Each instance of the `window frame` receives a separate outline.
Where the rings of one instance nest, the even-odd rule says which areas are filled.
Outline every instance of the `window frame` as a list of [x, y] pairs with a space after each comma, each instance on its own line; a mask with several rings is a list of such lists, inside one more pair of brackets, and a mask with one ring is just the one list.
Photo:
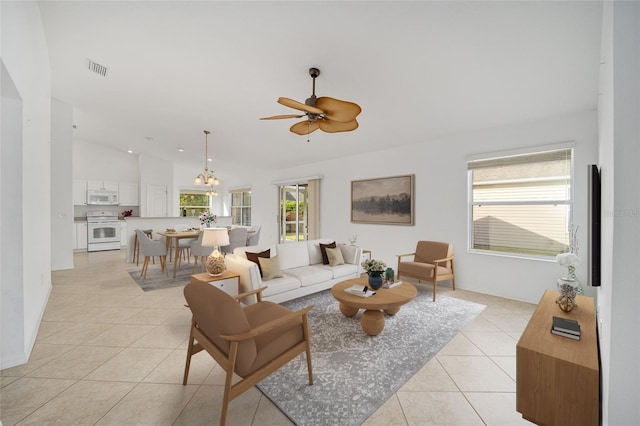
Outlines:
[[[230, 201], [230, 212], [233, 226], [251, 226], [252, 218], [251, 219], [252, 194], [250, 188], [243, 188], [229, 191]], [[240, 209], [240, 223], [236, 223], [236, 221], [234, 213], [234, 209]], [[234, 195], [240, 194], [241, 205], [234, 205]], [[249, 202], [248, 204], [245, 204], [245, 197], [248, 196]], [[244, 223], [244, 218], [248, 216], [248, 223]], [[249, 215], [245, 216], [245, 211], [248, 210], [248, 214]]]
[[[467, 252], [475, 254], [552, 262], [555, 262], [555, 255], [546, 255], [530, 252], [523, 253], [474, 248], [474, 226], [473, 210], [475, 206], [482, 205], [498, 206], [502, 205], [519, 206], [548, 206], [567, 205], [566, 232], [567, 237], [566, 244], [569, 245], [570, 234], [574, 223], [573, 216], [575, 200], [574, 196], [575, 182], [575, 143], [566, 143], [556, 145], [535, 147], [518, 150], [481, 154], [475, 155], [467, 158], [467, 209], [468, 219]], [[526, 156], [533, 156], [554, 151], [570, 151], [569, 167], [568, 199], [501, 201], [473, 201], [473, 170], [470, 166], [470, 163], [486, 160], [505, 159]], [[529, 182], [543, 182], [545, 178], [541, 177], [537, 179], [521, 179], [522, 183]]]
[[[179, 190], [179, 197], [178, 204], [179, 215], [183, 217], [183, 209], [188, 211], [186, 217], [193, 217], [198, 218], [201, 213], [206, 210], [212, 211], [212, 196], [206, 194], [206, 191], [194, 189], [184, 188]], [[181, 199], [183, 194], [192, 195], [202, 195], [208, 197], [208, 205], [204, 206], [184, 206], [180, 205]], [[190, 214], [192, 209], [202, 210], [195, 214]]]

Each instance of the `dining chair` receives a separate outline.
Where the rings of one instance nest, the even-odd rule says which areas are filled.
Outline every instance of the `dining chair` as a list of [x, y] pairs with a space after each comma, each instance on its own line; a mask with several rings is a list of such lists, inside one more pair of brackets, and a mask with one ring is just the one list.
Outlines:
[[[433, 283], [433, 301], [436, 302], [436, 295], [437, 283], [440, 281], [451, 280], [453, 290], [455, 290], [454, 263], [454, 257], [452, 245], [446, 242], [424, 241], [418, 241], [415, 251], [412, 253], [397, 255], [398, 259], [397, 276], [399, 280], [401, 275], [418, 279], [418, 282], [425, 281]], [[413, 256], [413, 260], [402, 261], [402, 257]]]
[[[183, 385], [187, 385], [191, 357], [202, 350], [206, 350], [225, 372], [225, 381], [220, 420], [221, 425], [225, 424], [228, 405], [234, 399], [263, 379], [302, 353], [306, 353], [306, 359], [309, 385], [313, 384], [309, 321], [307, 315], [313, 305], [294, 311], [273, 302], [262, 301], [261, 294], [265, 287], [232, 297], [215, 286], [193, 279], [184, 287], [184, 296], [193, 315], [192, 319], [183, 380]], [[255, 295], [258, 302], [244, 307], [239, 303], [243, 299]], [[234, 384], [234, 373], [241, 379]]]
[[161, 270], [167, 275], [166, 261], [167, 249], [166, 245], [162, 241], [152, 240], [140, 229], [136, 229], [136, 233], [140, 247], [140, 249], [144, 257], [144, 260], [141, 272], [141, 276], [146, 280], [146, 277], [149, 261], [152, 257], [157, 256], [160, 258]]
[[247, 228], [241, 227], [237, 227], [229, 231], [229, 238], [230, 244], [226, 246], [223, 246], [219, 249], [226, 254], [232, 253], [236, 247], [243, 247], [247, 245]]
[[259, 244], [260, 233], [261, 229], [261, 225], [253, 225], [249, 230], [250, 232], [248, 233], [247, 242], [246, 246], [254, 246]]
[[204, 232], [201, 232], [197, 240], [190, 242], [190, 254], [194, 256], [194, 263], [192, 273], [194, 273], [198, 262], [198, 257], [202, 258], [201, 259], [201, 272], [205, 271], [206, 258], [211, 254], [213, 250], [213, 246], [203, 246], [202, 243]]

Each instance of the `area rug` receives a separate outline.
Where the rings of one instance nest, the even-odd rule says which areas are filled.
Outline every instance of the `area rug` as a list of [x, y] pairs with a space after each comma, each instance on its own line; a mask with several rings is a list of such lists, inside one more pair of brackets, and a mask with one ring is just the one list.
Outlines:
[[[185, 285], [190, 282], [193, 266], [193, 262], [189, 263], [183, 262], [177, 272], [175, 280], [173, 277], [173, 263], [167, 264], [168, 271], [167, 272], [168, 276], [161, 272], [159, 261], [157, 259], [155, 265], [151, 263], [148, 266], [146, 279], [143, 279], [141, 275], [142, 265], [141, 261], [140, 266], [128, 269], [127, 271], [131, 277], [143, 291], [149, 291]], [[199, 263], [195, 273], [201, 272]]]
[[305, 356], [298, 357], [260, 382], [257, 386], [291, 421], [298, 425], [359, 425], [373, 413], [419, 370], [467, 324], [484, 309], [484, 305], [440, 295], [433, 303], [431, 289], [418, 286], [418, 293], [415, 299], [402, 307], [399, 313], [394, 316], [385, 315], [385, 329], [377, 336], [371, 337], [364, 333], [360, 324], [361, 310], [354, 318], [347, 318], [339, 310], [338, 303], [331, 295], [329, 290], [282, 304], [296, 311], [310, 304], [316, 305], [309, 315], [312, 332], [312, 353], [314, 384], [309, 387]]

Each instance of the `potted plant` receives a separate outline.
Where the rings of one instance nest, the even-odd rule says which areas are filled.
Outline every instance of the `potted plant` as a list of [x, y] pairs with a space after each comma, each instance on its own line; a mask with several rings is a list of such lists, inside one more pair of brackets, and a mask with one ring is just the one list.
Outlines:
[[374, 290], [378, 290], [382, 285], [383, 280], [382, 275], [386, 269], [386, 264], [380, 260], [372, 259], [367, 259], [360, 264], [365, 270], [368, 276], [368, 282], [369, 286]]

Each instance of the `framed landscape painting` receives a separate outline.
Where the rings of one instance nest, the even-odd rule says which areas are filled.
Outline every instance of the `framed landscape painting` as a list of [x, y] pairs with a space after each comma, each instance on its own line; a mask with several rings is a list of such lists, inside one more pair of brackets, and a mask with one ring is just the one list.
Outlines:
[[358, 223], [389, 224], [400, 225], [414, 225], [414, 175], [399, 176], [351, 181], [351, 222]]

